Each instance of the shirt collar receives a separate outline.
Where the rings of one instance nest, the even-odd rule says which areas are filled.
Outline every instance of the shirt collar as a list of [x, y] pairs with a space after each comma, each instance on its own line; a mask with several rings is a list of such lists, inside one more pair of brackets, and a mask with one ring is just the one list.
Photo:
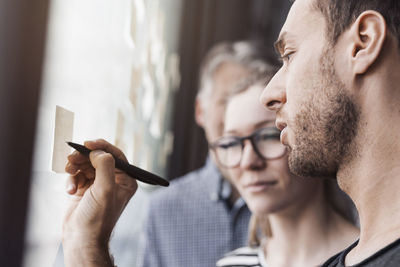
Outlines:
[[[232, 185], [223, 177], [218, 168], [209, 155], [206, 161], [205, 167], [208, 173], [206, 178], [207, 182], [209, 195], [211, 200], [216, 202], [221, 201], [225, 201], [223, 202], [229, 203], [230, 197], [232, 193]], [[239, 202], [243, 202], [243, 200], [239, 198]], [[238, 203], [233, 203], [236, 204]], [[231, 206], [233, 205], [228, 205]]]

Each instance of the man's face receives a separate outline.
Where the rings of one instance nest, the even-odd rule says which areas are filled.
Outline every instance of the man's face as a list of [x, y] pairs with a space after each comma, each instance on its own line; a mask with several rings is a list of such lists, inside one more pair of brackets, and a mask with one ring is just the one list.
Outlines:
[[301, 176], [322, 177], [335, 177], [342, 160], [348, 156], [351, 151], [350, 147], [355, 136], [358, 117], [357, 107], [342, 82], [335, 69], [336, 51], [327, 43], [325, 28], [326, 23], [323, 15], [311, 6], [314, 0], [297, 0], [292, 6], [277, 43], [277, 49], [283, 58], [283, 65], [265, 89], [261, 97], [263, 104], [277, 112], [277, 126], [282, 130], [281, 141], [289, 147], [289, 166], [292, 172]]
[[212, 142], [222, 136], [224, 125], [223, 121], [225, 111], [226, 99], [237, 82], [249, 74], [248, 70], [242, 66], [232, 63], [224, 63], [219, 66], [215, 72], [212, 83], [213, 86], [211, 95], [203, 100], [207, 103], [201, 103], [203, 116], [203, 124], [202, 126], [205, 132], [208, 142]]

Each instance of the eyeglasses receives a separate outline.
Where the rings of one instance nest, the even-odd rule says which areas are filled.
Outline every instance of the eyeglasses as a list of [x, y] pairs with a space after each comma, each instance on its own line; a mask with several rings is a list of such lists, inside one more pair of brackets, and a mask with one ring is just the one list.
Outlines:
[[280, 131], [274, 127], [266, 127], [268, 128], [263, 128], [256, 131], [249, 136], [241, 137], [230, 136], [222, 137], [209, 145], [210, 149], [214, 152], [219, 163], [226, 168], [230, 168], [237, 167], [240, 163], [242, 158], [245, 140], [249, 140], [254, 150], [259, 157], [265, 160], [270, 160], [279, 158], [285, 155], [286, 151], [286, 147], [280, 142]]

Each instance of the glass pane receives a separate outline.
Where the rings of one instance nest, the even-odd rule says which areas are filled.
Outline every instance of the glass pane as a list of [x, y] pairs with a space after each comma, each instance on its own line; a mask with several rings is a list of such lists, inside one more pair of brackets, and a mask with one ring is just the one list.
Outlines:
[[[85, 140], [103, 138], [121, 148], [132, 163], [164, 177], [166, 170], [166, 159], [171, 151], [173, 138], [170, 121], [173, 90], [178, 88], [180, 79], [179, 72], [178, 41], [182, 0], [157, 0], [153, 1], [133, 0], [109, 1], [87, 0], [53, 0], [51, 4], [43, 85], [38, 117], [36, 140], [24, 263], [26, 267], [42, 267], [63, 266], [62, 259], [58, 254], [61, 237], [63, 215], [68, 197], [64, 188], [67, 175], [62, 172], [54, 172], [53, 169], [60, 170], [65, 163], [66, 158], [59, 155], [64, 154], [64, 141], [73, 141], [81, 143]], [[126, 247], [127, 242], [139, 239], [140, 225], [146, 211], [147, 195], [154, 187], [141, 185], [135, 200], [130, 203], [118, 224], [111, 245], [111, 251], [115, 256], [117, 266], [135, 266], [137, 242], [132, 242]], [[62, 107], [62, 112], [56, 114], [56, 106]], [[52, 162], [55, 157], [63, 161], [56, 164]], [[59, 148], [54, 150], [54, 144], [58, 144]], [[65, 134], [70, 129], [71, 135]]]

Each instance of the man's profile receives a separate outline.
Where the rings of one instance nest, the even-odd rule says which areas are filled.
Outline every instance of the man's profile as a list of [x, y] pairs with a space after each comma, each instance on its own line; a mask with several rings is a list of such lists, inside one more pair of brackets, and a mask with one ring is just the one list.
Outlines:
[[340, 266], [357, 264], [362, 262], [362, 266], [400, 266], [400, 241], [396, 241], [400, 236], [400, 199], [396, 192], [400, 182], [400, 169], [397, 164], [400, 154], [400, 91], [398, 85], [400, 81], [400, 60], [399, 39], [400, 5], [399, 1], [349, 0], [295, 0], [275, 45], [283, 61], [282, 67], [264, 90], [262, 101], [267, 107], [277, 112], [276, 126], [282, 131], [281, 140], [289, 149], [289, 164], [292, 171], [299, 175], [313, 177], [322, 176], [336, 178], [341, 188], [352, 198], [359, 212], [361, 229], [359, 241], [343, 253], [331, 259], [327, 266]]

